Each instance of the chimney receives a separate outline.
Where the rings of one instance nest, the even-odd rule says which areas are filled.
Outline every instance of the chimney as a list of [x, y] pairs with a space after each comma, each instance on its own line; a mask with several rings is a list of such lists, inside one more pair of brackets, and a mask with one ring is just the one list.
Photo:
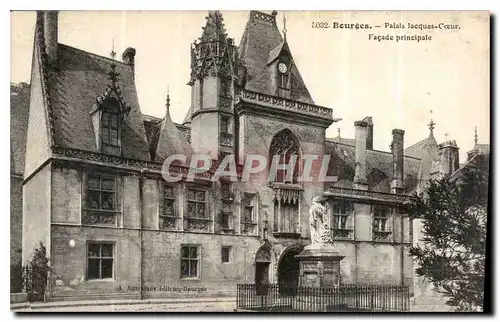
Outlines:
[[134, 65], [136, 52], [135, 48], [129, 47], [127, 48], [126, 48], [122, 55], [122, 61], [127, 64], [133, 67]]
[[58, 11], [43, 11], [43, 24], [44, 36], [46, 51], [48, 58], [50, 64], [54, 64], [57, 62], [58, 50]]
[[393, 129], [392, 132], [393, 140], [392, 138], [391, 150], [393, 158], [393, 179], [391, 183], [391, 189], [392, 193], [403, 193], [404, 191], [404, 136], [404, 130], [398, 129]]
[[440, 170], [440, 174], [443, 176], [448, 176], [455, 172], [459, 167], [459, 149], [455, 140], [447, 141], [439, 145], [439, 150], [440, 162], [439, 166]]
[[366, 171], [366, 142], [368, 123], [364, 121], [354, 121], [355, 129], [355, 169], [354, 184], [354, 188], [358, 189], [367, 190], [368, 188], [367, 184]]
[[366, 147], [367, 150], [373, 150], [373, 124], [372, 117], [365, 117], [362, 121], [366, 122], [368, 124], [367, 128]]

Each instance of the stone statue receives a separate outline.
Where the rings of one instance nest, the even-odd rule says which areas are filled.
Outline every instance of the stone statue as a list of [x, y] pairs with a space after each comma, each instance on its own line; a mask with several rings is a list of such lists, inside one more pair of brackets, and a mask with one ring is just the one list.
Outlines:
[[309, 213], [310, 217], [309, 217], [311, 240], [311, 244], [318, 244], [327, 243], [331, 241], [330, 233], [329, 221], [327, 217], [327, 211], [324, 205], [325, 200], [322, 196], [318, 196], [313, 198], [311, 208], [310, 206]]

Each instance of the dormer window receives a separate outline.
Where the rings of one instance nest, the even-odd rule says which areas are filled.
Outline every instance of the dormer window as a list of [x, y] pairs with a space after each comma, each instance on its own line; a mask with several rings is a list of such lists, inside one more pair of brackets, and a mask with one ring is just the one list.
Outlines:
[[120, 103], [115, 97], [111, 97], [99, 97], [89, 113], [91, 115], [94, 132], [97, 151], [107, 154], [120, 155], [121, 153], [121, 131], [122, 113], [128, 114], [128, 108], [120, 108]]
[[120, 136], [120, 118], [119, 105], [117, 100], [112, 98], [104, 102], [102, 111], [101, 120], [101, 149], [103, 153], [116, 154], [120, 154], [120, 145], [121, 141]]

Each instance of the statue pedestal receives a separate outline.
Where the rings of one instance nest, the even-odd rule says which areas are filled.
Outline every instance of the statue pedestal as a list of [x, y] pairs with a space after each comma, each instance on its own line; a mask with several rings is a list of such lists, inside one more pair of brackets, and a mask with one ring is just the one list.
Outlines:
[[299, 284], [300, 287], [294, 305], [294, 309], [301, 310], [305, 308], [309, 311], [313, 310], [317, 312], [326, 311], [328, 305], [337, 305], [342, 306], [343, 303], [338, 303], [341, 297], [335, 296], [329, 292], [324, 292], [325, 289], [333, 290], [339, 286], [341, 281], [340, 270], [340, 261], [345, 257], [336, 251], [335, 247], [331, 244], [323, 243], [307, 245], [303, 251], [295, 257], [299, 260], [300, 273]]

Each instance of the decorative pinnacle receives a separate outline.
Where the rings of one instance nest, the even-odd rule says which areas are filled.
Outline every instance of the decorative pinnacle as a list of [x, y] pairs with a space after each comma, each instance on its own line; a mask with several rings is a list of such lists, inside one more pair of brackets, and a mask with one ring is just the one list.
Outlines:
[[431, 118], [430, 123], [428, 124], [431, 134], [433, 134], [433, 130], [435, 127], [436, 123], [433, 121], [432, 116], [433, 111], [432, 109], [430, 110]]
[[115, 50], [114, 49], [114, 37], [112, 40], [112, 51], [110, 53], [110, 57], [114, 60], [115, 60], [116, 54]]
[[167, 95], [166, 102], [167, 112], [169, 112], [170, 104], [169, 90], [169, 86], [167, 84]]
[[286, 26], [286, 15], [284, 15], [283, 18], [283, 30], [284, 38], [286, 41], [286, 35], [287, 31]]
[[478, 139], [477, 126], [475, 126], [475, 134], [474, 138], [475, 136], [474, 143], [475, 141], [475, 145], [476, 147], [478, 143]]
[[115, 71], [116, 67], [115, 59], [116, 55], [116, 53], [114, 49], [114, 39], [113, 37], [112, 44], [112, 50], [110, 53], [110, 57], [111, 57], [113, 61], [111, 64], [111, 70], [108, 74], [109, 77], [108, 77], [111, 81], [113, 86], [115, 86], [118, 79], [119, 73], [118, 73]]
[[341, 131], [340, 127], [337, 128], [338, 134], [339, 140], [341, 136]]
[[445, 137], [446, 142], [449, 135], [449, 133], [447, 132], [444, 133]]

